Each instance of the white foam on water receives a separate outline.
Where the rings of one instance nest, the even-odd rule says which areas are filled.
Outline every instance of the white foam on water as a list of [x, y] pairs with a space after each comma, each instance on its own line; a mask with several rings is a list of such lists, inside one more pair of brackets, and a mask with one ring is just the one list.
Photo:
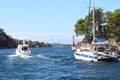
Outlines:
[[70, 59], [70, 57], [66, 57], [69, 59]]
[[24, 59], [28, 59], [34, 56], [23, 55], [19, 55], [13, 54], [12, 55], [8, 55], [8, 58], [12, 59], [17, 58], [19, 57]]
[[56, 61], [60, 61], [61, 60], [52, 58], [39, 54], [35, 56], [38, 58], [39, 58], [43, 59]]
[[39, 54], [37, 55], [36, 56], [36, 57], [44, 59], [50, 59], [50, 58]]
[[7, 55], [7, 57], [8, 57], [10, 61], [17, 58], [19, 56], [15, 54], [10, 54], [12, 55]]
[[34, 56], [24, 55], [20, 55], [19, 57], [23, 58], [24, 59], [28, 59], [33, 57]]
[[14, 54], [10, 55], [7, 56], [10, 58], [14, 58], [19, 56], [15, 54]]

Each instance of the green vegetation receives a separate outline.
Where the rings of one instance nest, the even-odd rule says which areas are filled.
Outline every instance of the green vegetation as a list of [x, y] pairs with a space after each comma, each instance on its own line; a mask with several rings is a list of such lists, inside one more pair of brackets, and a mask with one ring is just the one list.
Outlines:
[[6, 34], [2, 28], [0, 28], [0, 48], [12, 48], [16, 47], [16, 43], [14, 39], [10, 36]]
[[[29, 40], [28, 43], [29, 41], [29, 46], [32, 47], [52, 47], [50, 43], [46, 43], [37, 41], [33, 41]], [[15, 39], [16, 43], [18, 44], [23, 41], [21, 40]]]
[[37, 41], [31, 41], [30, 39], [29, 43], [30, 47], [52, 47], [50, 43], [39, 42]]
[[52, 43], [51, 45], [54, 47], [70, 47], [71, 45], [72, 44], [68, 44], [56, 43]]
[[[109, 12], [103, 12], [103, 9], [99, 8], [97, 9], [95, 9], [95, 34], [96, 32], [95, 36], [96, 38], [100, 38], [105, 39], [114, 38], [118, 43], [120, 40], [120, 9], [117, 9], [113, 12], [107, 11]], [[92, 29], [92, 24], [93, 18], [92, 14], [93, 16], [92, 10], [89, 15], [87, 15], [84, 19], [80, 19], [76, 22], [75, 26], [75, 30], [74, 30], [77, 36], [80, 35], [85, 35], [86, 31], [87, 33], [86, 38], [88, 39], [88, 43], [89, 41], [90, 43], [93, 38]], [[84, 38], [83, 40], [85, 40]]]

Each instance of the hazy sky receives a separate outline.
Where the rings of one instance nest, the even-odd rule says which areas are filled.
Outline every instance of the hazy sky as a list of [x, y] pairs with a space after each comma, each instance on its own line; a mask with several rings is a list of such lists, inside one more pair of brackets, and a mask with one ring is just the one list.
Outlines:
[[[0, 27], [3, 28], [6, 33], [10, 35], [14, 38], [23, 39], [34, 40], [52, 43], [57, 43], [55, 42], [62, 43], [72, 43], [72, 35], [75, 34], [74, 31], [74, 26], [76, 22], [79, 18], [84, 18], [88, 13], [88, 8], [89, 0], [0, 0]], [[101, 8], [103, 8], [104, 11], [112, 11], [112, 13], [115, 9], [119, 9], [120, 7], [120, 0], [96, 0], [95, 3], [96, 7]]]

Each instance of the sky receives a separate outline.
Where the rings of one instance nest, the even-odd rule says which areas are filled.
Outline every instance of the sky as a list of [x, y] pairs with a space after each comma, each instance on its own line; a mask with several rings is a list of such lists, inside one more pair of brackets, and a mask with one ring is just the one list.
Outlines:
[[[24, 39], [42, 42], [55, 43], [63, 43], [68, 44], [72, 43], [72, 37], [73, 33], [75, 36], [74, 27], [75, 23], [81, 18], [83, 18], [88, 14], [88, 10], [89, 0], [0, 0], [0, 28], [3, 28], [6, 33], [14, 38], [19, 39]], [[120, 9], [120, 0], [95, 0], [95, 7], [101, 8], [105, 11], [103, 12], [109, 11], [113, 12], [116, 9]], [[83, 37], [81, 36], [75, 38], [76, 42], [78, 40], [82, 40]]]

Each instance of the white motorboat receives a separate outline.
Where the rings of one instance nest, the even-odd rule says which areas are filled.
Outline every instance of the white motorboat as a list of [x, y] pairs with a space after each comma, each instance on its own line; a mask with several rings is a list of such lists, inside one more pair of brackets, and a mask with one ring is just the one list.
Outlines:
[[18, 44], [16, 51], [16, 55], [29, 55], [27, 56], [31, 55], [31, 51], [29, 49], [29, 45], [26, 40], [22, 40], [24, 41], [20, 44]]

